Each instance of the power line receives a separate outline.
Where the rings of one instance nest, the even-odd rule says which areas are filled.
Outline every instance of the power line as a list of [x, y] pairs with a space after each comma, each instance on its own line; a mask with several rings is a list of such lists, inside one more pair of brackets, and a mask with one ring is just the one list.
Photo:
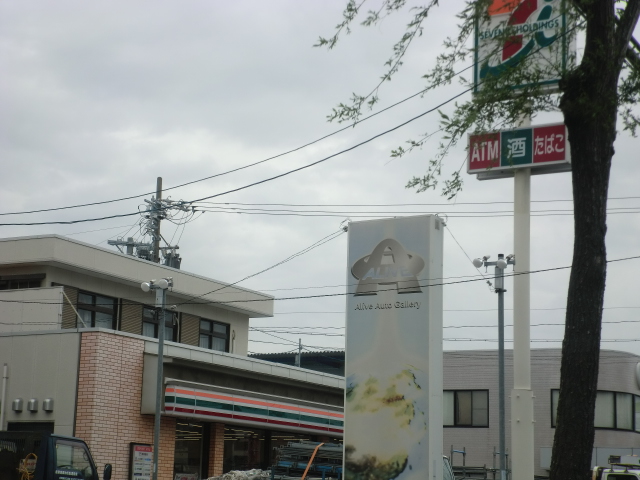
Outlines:
[[[244, 304], [258, 302], [265, 302], [264, 298], [259, 299], [234, 300], [226, 301], [180, 302], [175, 305], [193, 304], [200, 305], [217, 305]], [[274, 301], [297, 300], [314, 298], [343, 297], [352, 293], [344, 292], [339, 293], [323, 294], [314, 295], [285, 297], [277, 297], [273, 298]], [[570, 266], [556, 267], [528, 271], [524, 272], [514, 272], [503, 275], [506, 277], [513, 277], [521, 275], [528, 275], [570, 269], [571, 265]], [[428, 288], [468, 283], [485, 280], [482, 278], [469, 279], [446, 282], [419, 284], [421, 288]], [[58, 305], [62, 303], [58, 302], [46, 302], [19, 300], [0, 299], [0, 303], [46, 304], [53, 305]], [[615, 259], [606, 261], [606, 263], [614, 263], [631, 260], [640, 259], [640, 255]], [[396, 290], [396, 287], [378, 288], [379, 292]], [[216, 292], [212, 291], [201, 295], [205, 295]], [[124, 301], [123, 304], [128, 304]]]
[[[248, 211], [226, 210], [214, 210], [204, 209], [204, 211], [215, 213], [243, 215], [283, 216], [288, 217], [328, 217], [341, 218], [345, 217], [356, 218], [392, 218], [396, 217], [400, 214], [405, 215], [422, 215], [433, 214], [442, 215], [446, 214], [450, 218], [489, 218], [512, 217], [512, 211], [504, 212], [441, 212], [416, 211], [410, 212], [405, 211], [397, 212], [337, 212], [317, 213], [301, 211], [294, 212], [272, 211]], [[541, 211], [531, 211], [531, 217], [573, 216], [574, 212], [570, 210]], [[607, 209], [607, 215], [626, 214], [635, 214], [640, 213], [640, 206], [628, 210], [620, 211], [622, 209]], [[563, 213], [546, 213], [548, 212], [565, 212]]]
[[[353, 121], [349, 125], [301, 146], [265, 159], [237, 168], [167, 188], [161, 190], [164, 192], [179, 188], [239, 171], [286, 155], [300, 150], [350, 128], [382, 113], [424, 93], [435, 87], [431, 85], [416, 93], [362, 119]], [[279, 178], [322, 162], [341, 154], [354, 149], [379, 137], [397, 129], [435, 110], [466, 93], [474, 89], [477, 85], [467, 89], [432, 109], [419, 115], [400, 125], [375, 136], [364, 142], [331, 156], [295, 170], [242, 187], [218, 194], [203, 198], [197, 201], [209, 199], [244, 189]], [[0, 213], [1, 216], [38, 213], [63, 210], [111, 203], [138, 198], [156, 193], [152, 191], [141, 194], [103, 201], [59, 207], [18, 212], [10, 212]], [[50, 224], [67, 224], [101, 220], [109, 218], [117, 218], [118, 216], [106, 217], [65, 222], [0, 224], [0, 226], [24, 226]], [[489, 57], [491, 52], [487, 56], [453, 74], [450, 78], [454, 78]], [[552, 43], [569, 34], [582, 24], [576, 24], [575, 26], [555, 38]], [[540, 47], [528, 53], [527, 57], [538, 53], [542, 48]], [[438, 84], [444, 84], [445, 80], [441, 80]]]
[[[467, 205], [480, 205], [503, 204], [513, 204], [513, 201], [492, 201], [488, 202], [457, 202], [454, 204], [450, 203], [410, 203], [388, 204], [300, 204], [278, 203], [253, 203], [231, 202], [201, 202], [206, 204], [221, 205], [262, 206], [275, 206], [298, 207], [389, 207], [412, 206], [444, 206]], [[573, 199], [549, 199], [547, 200], [531, 200], [531, 203], [545, 203], [568, 202], [573, 202]], [[640, 199], [640, 196], [626, 196], [622, 197], [609, 197], [608, 200], [621, 200]]]
[[[303, 311], [299, 312], [274, 312], [274, 316], [278, 315], [301, 314], [340, 314], [344, 315], [346, 311]], [[490, 308], [486, 309], [443, 309], [444, 312], [495, 312], [498, 310], [494, 308]], [[551, 311], [566, 310], [566, 307], [554, 307], [550, 308], [530, 308], [531, 311]], [[640, 309], [640, 306], [619, 306], [615, 307], [603, 307], [603, 310], [612, 309]], [[271, 326], [267, 327], [260, 327], [263, 328], [285, 328], [283, 327], [276, 327]], [[509, 308], [505, 308], [505, 311], [514, 310]]]
[[[399, 129], [416, 120], [432, 112], [465, 94], [471, 91], [475, 87], [470, 87], [436, 106], [420, 114], [413, 117], [406, 121], [347, 148], [316, 161], [271, 177], [223, 192], [187, 202], [184, 203], [190, 204], [218, 197], [243, 190], [275, 180], [317, 165], [355, 149], [387, 134]], [[139, 211], [134, 213], [122, 214], [88, 219], [65, 221], [33, 222], [11, 223], [0, 223], [0, 226], [29, 226], [59, 224], [72, 224], [104, 220], [108, 219], [125, 217], [139, 214]], [[60, 207], [59, 209], [72, 208], [70, 207]], [[36, 213], [34, 211], [23, 213]]]
[[[332, 233], [315, 242], [311, 245], [298, 252], [293, 254], [281, 261], [269, 267], [258, 272], [245, 277], [242, 279], [214, 290], [195, 296], [191, 296], [191, 301], [219, 291], [223, 289], [236, 284], [270, 270], [278, 266], [288, 262], [332, 240], [346, 232], [342, 229]], [[181, 305], [190, 302], [182, 302]]]
[[[267, 334], [273, 333], [295, 335], [331, 336], [345, 336], [345, 333], [332, 333], [310, 332], [306, 332], [303, 330], [292, 331], [293, 328], [306, 329], [321, 329], [326, 328], [339, 329], [343, 329], [346, 327], [262, 327], [258, 328], [254, 327], [250, 327], [249, 331], [254, 331]], [[445, 325], [443, 329], [481, 328], [495, 329], [499, 326], [496, 325]], [[640, 320], [621, 320], [619, 321], [602, 321], [602, 324], [614, 324], [631, 323], [640, 324]], [[560, 327], [565, 327], [564, 323], [540, 323], [536, 324], [531, 324], [530, 327], [545, 327], [549, 326]], [[513, 324], [505, 324], [505, 327], [513, 327]], [[271, 328], [267, 333], [266, 328], [267, 328]], [[287, 330], [280, 330], [284, 328]]]
[[[459, 338], [443, 338], [443, 341], [448, 342], [481, 342], [488, 343], [486, 342], [494, 343], [498, 342], [498, 339]], [[631, 343], [640, 342], [640, 338], [632, 339], [624, 338], [622, 339], [601, 339], [600, 343]], [[531, 339], [530, 343], [562, 343], [564, 339]], [[291, 346], [291, 344], [297, 342], [291, 341], [288, 343], [265, 341], [249, 339], [249, 342]], [[306, 347], [323, 349], [328, 350], [334, 350], [339, 347], [328, 347], [313, 345], [303, 346], [306, 350]], [[513, 343], [513, 340], [507, 339], [505, 338], [504, 342]]]

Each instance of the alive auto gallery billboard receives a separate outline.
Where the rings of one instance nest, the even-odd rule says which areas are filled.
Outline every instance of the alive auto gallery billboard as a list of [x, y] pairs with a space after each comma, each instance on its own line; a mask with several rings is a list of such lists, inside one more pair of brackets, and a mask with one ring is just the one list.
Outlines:
[[437, 216], [417, 216], [349, 223], [347, 286], [345, 425], [344, 441], [345, 447], [344, 480], [442, 479], [442, 276], [443, 240], [444, 222]]

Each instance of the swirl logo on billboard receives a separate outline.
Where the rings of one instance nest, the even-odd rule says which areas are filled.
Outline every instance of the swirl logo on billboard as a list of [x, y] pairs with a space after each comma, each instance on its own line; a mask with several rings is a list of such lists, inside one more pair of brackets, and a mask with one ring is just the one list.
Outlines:
[[[493, 75], [499, 75], [505, 70], [514, 66], [533, 51], [536, 46], [540, 49], [548, 48], [558, 37], [558, 32], [562, 25], [563, 17], [557, 13], [553, 15], [554, 8], [559, 11], [559, 3], [555, 0], [493, 0], [488, 10], [489, 15], [492, 20], [491, 24], [481, 27], [478, 32], [477, 37], [479, 42], [486, 42], [496, 39], [502, 39], [501, 58], [497, 65], [490, 66], [488, 60], [482, 64], [479, 74], [480, 79]], [[497, 19], [506, 14], [510, 15], [506, 25], [499, 26], [494, 24], [493, 19]]]
[[372, 253], [361, 258], [354, 263], [351, 269], [352, 275], [359, 280], [355, 295], [376, 295], [380, 285], [396, 285], [397, 293], [420, 293], [421, 291], [417, 276], [425, 265], [424, 260], [416, 253], [408, 251], [395, 239], [384, 239], [373, 249]]

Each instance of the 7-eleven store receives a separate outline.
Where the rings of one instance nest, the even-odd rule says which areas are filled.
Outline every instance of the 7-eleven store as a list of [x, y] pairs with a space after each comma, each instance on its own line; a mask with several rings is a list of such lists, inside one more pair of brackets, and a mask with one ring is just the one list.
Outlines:
[[[230, 471], [269, 467], [273, 462], [277, 447], [298, 439], [340, 443], [343, 431], [343, 398], [344, 378], [178, 343], [166, 342], [164, 357], [164, 387], [159, 456], [159, 479], [172, 480], [182, 473], [196, 474], [203, 479]], [[54, 332], [29, 332], [0, 335], [0, 361], [6, 356], [11, 366], [10, 382], [14, 385], [6, 399], [39, 397], [55, 399], [52, 412], [8, 412], [8, 428], [15, 430], [48, 430], [83, 438], [88, 444], [101, 471], [105, 462], [114, 465], [113, 480], [132, 479], [132, 444], [147, 450], [153, 445], [153, 432], [157, 363], [157, 340], [121, 332], [99, 329], [64, 329]], [[19, 392], [20, 383], [33, 383], [56, 385], [40, 395], [32, 384], [26, 393]]]
[[[159, 455], [159, 479], [174, 480], [177, 473], [202, 479], [236, 469], [266, 468], [273, 463], [274, 449], [294, 439], [341, 441], [344, 378], [274, 363], [248, 357], [249, 319], [273, 316], [273, 296], [55, 235], [0, 239], [0, 366], [8, 366], [0, 430], [45, 431], [80, 437], [88, 443], [101, 471], [105, 463], [113, 464], [113, 480], [129, 479], [149, 466], [144, 458], [152, 446], [157, 380], [157, 337], [161, 327], [153, 308], [154, 296], [140, 291], [141, 280], [173, 277], [174, 288], [167, 294], [167, 305], [177, 306], [165, 315], [165, 337], [162, 412]], [[192, 301], [196, 293], [201, 302]]]

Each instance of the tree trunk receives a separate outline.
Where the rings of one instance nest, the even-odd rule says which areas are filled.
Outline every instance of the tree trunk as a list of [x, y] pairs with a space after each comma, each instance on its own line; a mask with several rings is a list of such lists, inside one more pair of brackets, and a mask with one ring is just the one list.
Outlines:
[[[568, 131], [572, 158], [575, 240], [567, 302], [565, 333], [562, 349], [561, 380], [550, 476], [551, 480], [584, 480], [590, 478], [591, 459], [594, 439], [594, 418], [599, 362], [602, 311], [606, 276], [606, 211], [610, 168], [614, 151], [613, 146], [616, 135], [617, 89], [624, 53], [629, 40], [621, 26], [616, 27], [613, 0], [579, 0], [578, 5], [587, 18], [587, 31], [584, 57], [579, 67], [564, 79], [561, 85], [563, 93], [561, 105]], [[628, 14], [635, 14], [634, 26], [638, 16], [635, 5]]]

